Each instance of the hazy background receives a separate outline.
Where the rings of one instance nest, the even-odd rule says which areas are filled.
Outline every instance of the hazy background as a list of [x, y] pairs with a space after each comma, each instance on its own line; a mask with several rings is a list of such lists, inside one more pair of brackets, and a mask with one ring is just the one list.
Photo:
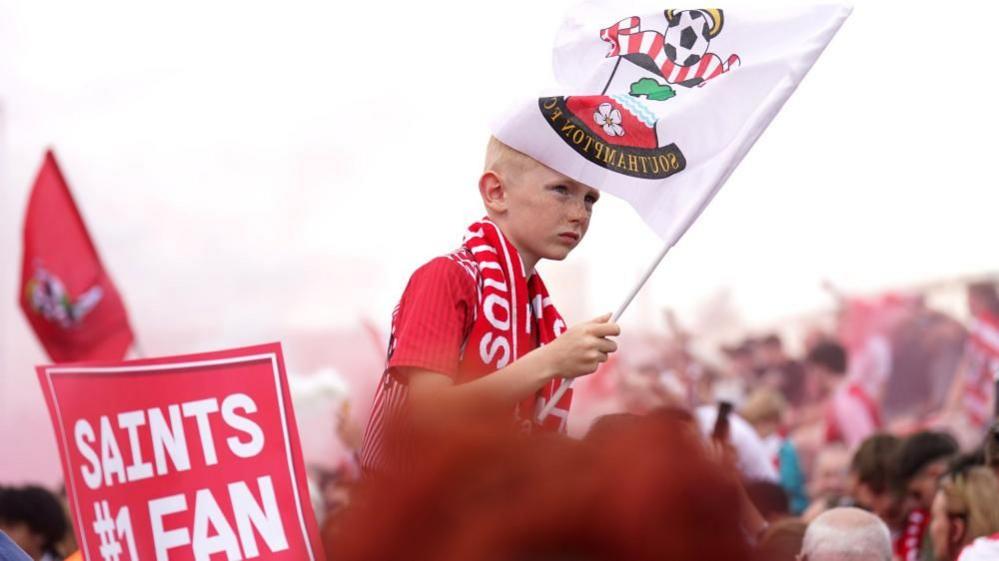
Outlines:
[[[7, 450], [0, 464], [0, 481], [57, 481], [59, 461], [33, 367], [47, 360], [17, 307], [21, 225], [28, 192], [46, 146], [54, 147], [100, 253], [122, 293], [143, 352], [151, 356], [281, 340], [291, 372], [304, 378], [332, 368], [351, 381], [355, 418], [363, 420], [382, 359], [380, 342], [360, 322], [383, 331], [410, 272], [423, 261], [457, 246], [465, 226], [482, 214], [476, 188], [490, 117], [513, 98], [552, 86], [550, 49], [568, 0], [484, 2], [173, 2], [169, 4], [100, 1], [81, 3], [38, 1], [0, 2], [0, 440]], [[999, 186], [993, 173], [999, 125], [990, 23], [999, 20], [999, 5], [858, 1], [853, 15], [720, 194], [667, 259], [622, 322], [630, 329], [657, 329], [662, 307], [675, 308], [681, 320], [699, 331], [763, 329], [787, 317], [831, 307], [822, 279], [855, 293], [928, 283], [999, 270]], [[540, 267], [570, 323], [615, 308], [659, 247], [659, 240], [625, 204], [604, 196], [585, 242], [568, 260]], [[328, 418], [301, 410], [306, 456], [327, 455]]]

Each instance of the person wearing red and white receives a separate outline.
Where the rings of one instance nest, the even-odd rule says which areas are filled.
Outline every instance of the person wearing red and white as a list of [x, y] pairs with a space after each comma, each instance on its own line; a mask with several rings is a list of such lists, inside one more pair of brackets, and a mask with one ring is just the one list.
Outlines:
[[975, 433], [981, 433], [992, 418], [995, 407], [995, 386], [999, 377], [999, 294], [994, 284], [983, 282], [970, 284], [967, 290], [968, 305], [971, 316], [968, 328], [968, 339], [965, 352], [950, 390], [944, 413], [961, 416]]
[[610, 338], [621, 332], [608, 313], [567, 330], [534, 266], [542, 259], [563, 260], [586, 234], [599, 191], [560, 174], [491, 137], [479, 189], [488, 217], [471, 225], [459, 249], [422, 265], [412, 276], [393, 315], [387, 362], [376, 395], [362, 444], [361, 464], [366, 473], [401, 470], [418, 452], [388, 445], [384, 434], [393, 421], [402, 426], [453, 419], [482, 410], [510, 411], [511, 419], [527, 431], [563, 431], [571, 402], [571, 390], [559, 399], [552, 414], [540, 421], [537, 415], [552, 398], [561, 381], [592, 373], [618, 347]]
[[825, 439], [827, 443], [842, 442], [850, 449], [854, 448], [866, 438], [878, 430], [882, 425], [879, 405], [861, 383], [846, 376], [848, 361], [845, 349], [837, 343], [828, 341], [817, 344], [809, 351], [806, 360], [806, 372], [817, 379], [825, 394], [830, 396], [825, 413]]

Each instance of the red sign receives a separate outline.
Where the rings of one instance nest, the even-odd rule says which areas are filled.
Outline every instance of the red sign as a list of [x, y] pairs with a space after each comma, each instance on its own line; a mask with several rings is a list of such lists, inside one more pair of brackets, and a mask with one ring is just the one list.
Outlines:
[[37, 369], [60, 449], [68, 497], [81, 553], [86, 561], [230, 561], [252, 559], [315, 561], [324, 559], [310, 503], [298, 437], [279, 343], [228, 351], [135, 361], [43, 366]]

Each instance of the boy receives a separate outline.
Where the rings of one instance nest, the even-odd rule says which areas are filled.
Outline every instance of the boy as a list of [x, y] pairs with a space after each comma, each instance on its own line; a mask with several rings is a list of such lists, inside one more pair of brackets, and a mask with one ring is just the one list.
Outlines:
[[573, 180], [490, 137], [479, 189], [488, 217], [471, 226], [460, 249], [432, 260], [414, 272], [394, 313], [386, 367], [378, 387], [362, 444], [361, 465], [366, 472], [398, 469], [406, 455], [399, 450], [389, 450], [384, 438], [387, 422], [404, 417], [403, 425], [414, 420], [421, 423], [485, 410], [510, 411], [525, 430], [564, 430], [572, 392], [562, 396], [552, 414], [540, 422], [538, 414], [564, 379], [593, 373], [617, 347], [608, 337], [619, 335], [619, 327], [605, 315], [567, 330], [534, 267], [540, 259], [563, 260], [585, 235], [599, 191]]

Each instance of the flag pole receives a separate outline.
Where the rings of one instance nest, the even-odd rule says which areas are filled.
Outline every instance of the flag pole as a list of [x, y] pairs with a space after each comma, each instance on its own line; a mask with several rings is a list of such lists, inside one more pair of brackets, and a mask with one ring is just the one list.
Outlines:
[[[690, 220], [684, 221], [684, 227], [674, 230], [647, 269], [634, 286], [616, 311], [612, 316], [610, 321], [617, 322], [627, 308], [657, 268], [669, 251], [682, 235], [693, 220], [701, 212], [698, 208]], [[539, 423], [544, 421], [564, 395], [571, 388], [574, 379], [563, 379], [561, 385], [553, 394], [539, 414], [537, 419]]]

